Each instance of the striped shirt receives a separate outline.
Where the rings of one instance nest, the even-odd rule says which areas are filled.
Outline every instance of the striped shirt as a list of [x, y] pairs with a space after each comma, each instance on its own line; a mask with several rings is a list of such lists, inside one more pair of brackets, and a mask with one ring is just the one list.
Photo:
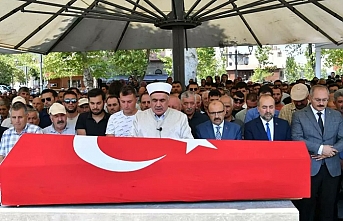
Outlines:
[[6, 130], [3, 134], [0, 145], [0, 155], [3, 156], [7, 156], [8, 154], [19, 139], [23, 134], [28, 133], [41, 134], [43, 133], [41, 128], [35, 125], [27, 123], [25, 127], [21, 132], [20, 134], [17, 133], [14, 127], [12, 127]]

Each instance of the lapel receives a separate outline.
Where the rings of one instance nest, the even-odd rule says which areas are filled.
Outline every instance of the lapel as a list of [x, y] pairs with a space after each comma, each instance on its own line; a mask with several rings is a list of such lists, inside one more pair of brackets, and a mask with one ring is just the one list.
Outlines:
[[206, 127], [207, 131], [208, 135], [209, 133], [210, 139], [215, 139], [214, 129], [211, 121], [209, 120]]
[[257, 129], [256, 131], [260, 131], [261, 133], [261, 138], [263, 138], [263, 140], [268, 140], [268, 137], [266, 132], [264, 126], [260, 117], [258, 117], [256, 121], [256, 125]]
[[309, 104], [304, 110], [305, 112], [305, 114], [316, 130], [322, 135], [322, 132], [312, 110]]
[[278, 136], [282, 130], [280, 130], [278, 129], [279, 125], [278, 118], [276, 117], [273, 118], [274, 128], [273, 141], [278, 140]]
[[222, 139], [228, 139], [229, 137], [229, 126], [227, 122], [227, 121], [224, 120], [223, 130]]
[[323, 138], [328, 132], [329, 127], [330, 129], [330, 125], [333, 125], [333, 118], [332, 120], [331, 113], [332, 113], [330, 109], [328, 108], [326, 108], [325, 111], [324, 129], [324, 131]]

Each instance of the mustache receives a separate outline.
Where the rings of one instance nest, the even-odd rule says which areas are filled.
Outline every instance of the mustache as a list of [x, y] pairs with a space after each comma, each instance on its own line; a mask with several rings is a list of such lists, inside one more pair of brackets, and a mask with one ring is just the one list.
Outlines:
[[221, 120], [221, 118], [214, 118], [214, 122], [216, 120]]
[[194, 109], [192, 108], [186, 108], [186, 111], [192, 111]]
[[66, 122], [62, 120], [60, 121], [58, 121], [57, 124], [64, 124]]
[[318, 107], [326, 107], [323, 105], [318, 105]]

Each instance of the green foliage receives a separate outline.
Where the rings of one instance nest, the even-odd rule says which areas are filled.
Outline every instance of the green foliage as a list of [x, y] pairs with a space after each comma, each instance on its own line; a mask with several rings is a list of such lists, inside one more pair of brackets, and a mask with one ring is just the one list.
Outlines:
[[198, 58], [197, 75], [198, 78], [203, 79], [201, 78], [206, 78], [206, 76], [210, 76], [214, 77], [214, 76], [219, 74], [218, 71], [218, 63], [216, 59], [215, 49], [213, 48], [197, 48], [196, 50]]
[[254, 74], [251, 76], [251, 80], [254, 82], [263, 82], [267, 76], [268, 77], [272, 75], [272, 73], [267, 69], [263, 69], [258, 67], [254, 70]]
[[266, 77], [271, 76], [276, 67], [272, 65], [274, 64], [273, 63], [268, 61], [269, 60], [269, 56], [271, 53], [272, 47], [268, 46], [264, 46], [262, 47], [257, 47], [256, 51], [255, 52], [255, 56], [259, 63], [259, 67], [254, 70], [254, 73], [251, 78], [253, 82], [262, 82], [264, 81]]
[[12, 66], [6, 63], [5, 61], [1, 60], [0, 61], [0, 84], [4, 84], [8, 85], [11, 84], [12, 80], [12, 75], [14, 74], [15, 70]]
[[295, 61], [294, 57], [287, 57], [286, 62], [285, 75], [289, 83], [290, 82], [294, 82], [300, 78], [299, 67], [299, 66]]
[[166, 73], [170, 76], [173, 74], [173, 62], [172, 57], [166, 56], [158, 56], [158, 57], [164, 64], [164, 69]]
[[328, 67], [335, 67], [338, 72], [342, 72], [343, 70], [343, 49], [323, 49], [322, 51], [322, 55], [326, 58], [325, 61], [325, 66]]
[[303, 54], [302, 48], [302, 44], [289, 44], [285, 46], [285, 50], [286, 50], [288, 56], [293, 57], [297, 55], [299, 55]]

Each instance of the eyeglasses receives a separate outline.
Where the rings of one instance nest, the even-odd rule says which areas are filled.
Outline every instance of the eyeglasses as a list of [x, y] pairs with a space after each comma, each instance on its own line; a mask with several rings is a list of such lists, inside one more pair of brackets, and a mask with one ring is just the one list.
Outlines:
[[225, 111], [223, 109], [222, 111], [214, 112], [208, 112], [209, 114], [214, 116], [217, 115], [221, 114]]
[[70, 102], [74, 104], [77, 103], [77, 99], [65, 99], [64, 102], [66, 103], [70, 103]]
[[50, 102], [51, 100], [52, 102], [52, 98], [48, 97], [49, 98], [42, 98], [41, 100], [44, 104], [45, 102], [45, 100]]
[[197, 88], [189, 88], [190, 91], [197, 91], [199, 89]]
[[244, 102], [244, 99], [234, 98], [233, 97], [234, 103], [240, 103], [240, 104]]
[[317, 102], [322, 102], [320, 101], [324, 102], [328, 102], [329, 99], [325, 98], [323, 99], [315, 98], [314, 100]]

